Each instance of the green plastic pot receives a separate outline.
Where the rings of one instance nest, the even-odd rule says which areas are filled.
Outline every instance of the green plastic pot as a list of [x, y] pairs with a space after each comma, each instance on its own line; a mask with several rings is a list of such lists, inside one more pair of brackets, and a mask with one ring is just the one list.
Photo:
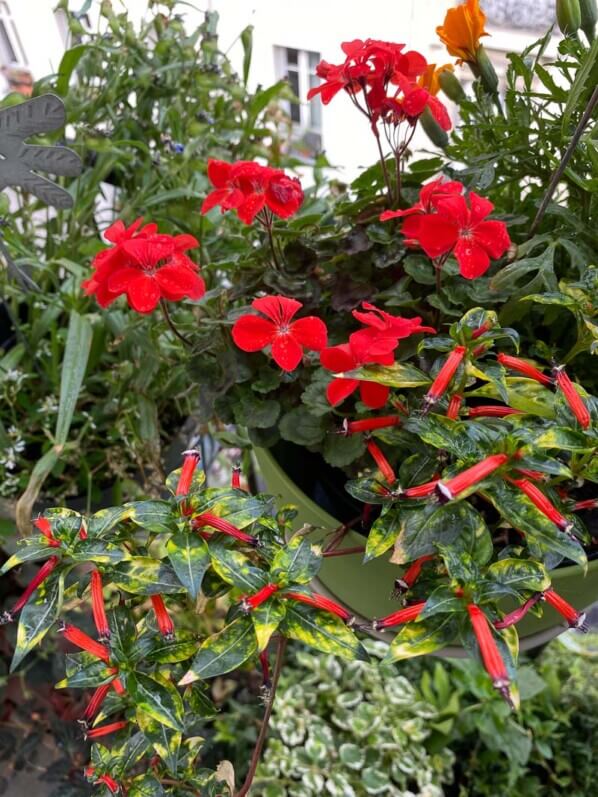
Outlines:
[[[394, 580], [402, 571], [382, 557], [364, 564], [358, 554], [326, 558], [313, 587], [342, 604], [362, 621], [368, 621], [388, 614], [397, 608], [397, 603], [391, 599], [390, 593]], [[295, 523], [296, 530], [307, 524], [317, 527], [313, 541], [320, 540], [342, 524], [311, 500], [286, 474], [268, 450], [257, 448], [254, 453], [268, 492], [277, 497], [280, 505], [294, 504], [299, 510]], [[598, 599], [598, 560], [590, 562], [585, 577], [581, 567], [577, 565], [555, 569], [551, 574], [555, 589], [579, 610], [586, 609]], [[521, 650], [528, 650], [543, 644], [566, 629], [548, 605], [541, 618], [528, 615], [518, 626]], [[364, 536], [350, 529], [344, 539], [342, 547], [364, 546]], [[448, 656], [462, 656], [465, 652], [459, 647], [449, 647], [442, 652]], [[373, 636], [389, 641], [394, 637], [393, 632], [372, 632]]]

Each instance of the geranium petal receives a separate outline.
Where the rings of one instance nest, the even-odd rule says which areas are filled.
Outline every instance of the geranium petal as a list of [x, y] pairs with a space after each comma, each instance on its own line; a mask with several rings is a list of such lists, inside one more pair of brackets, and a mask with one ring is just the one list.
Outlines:
[[289, 372], [294, 370], [298, 366], [302, 359], [303, 353], [303, 348], [294, 338], [291, 334], [277, 334], [272, 344], [271, 350], [274, 361], [284, 370]]
[[308, 349], [319, 351], [325, 347], [327, 343], [327, 330], [326, 326], [322, 320], [313, 316], [309, 316], [297, 320], [290, 325], [290, 333], [297, 342]]
[[435, 201], [434, 204], [438, 211], [444, 215], [449, 217], [462, 228], [467, 227], [470, 223], [470, 212], [465, 197], [461, 195], [455, 194], [456, 195], [444, 196]]
[[490, 214], [494, 208], [493, 202], [483, 197], [472, 191], [469, 194], [469, 201], [471, 212], [470, 216], [472, 224], [477, 224], [480, 222]]
[[217, 188], [223, 188], [230, 179], [231, 165], [224, 161], [209, 158], [207, 170], [208, 177], [212, 183]]
[[352, 370], [357, 367], [357, 363], [348, 343], [339, 345], [322, 350], [320, 354], [320, 361], [323, 367], [335, 373], [339, 373]]
[[142, 272], [134, 268], [125, 267], [114, 271], [105, 281], [106, 287], [111, 293], [118, 294], [126, 292], [131, 281], [137, 278]]
[[428, 103], [429, 94], [424, 88], [417, 88], [408, 92], [404, 98], [402, 103], [404, 111], [408, 116], [413, 117], [419, 116], [421, 114]]
[[472, 237], [459, 239], [454, 251], [455, 256], [459, 265], [461, 275], [467, 279], [473, 279], [484, 274], [489, 267], [490, 263], [489, 255], [484, 248], [477, 243]]
[[289, 323], [293, 317], [303, 305], [297, 300], [278, 295], [257, 298], [253, 300], [252, 307], [265, 315], [277, 324]]
[[473, 232], [475, 241], [486, 249], [490, 256], [495, 259], [500, 258], [507, 250], [511, 243], [507, 228], [505, 223], [494, 220], [480, 222], [475, 228]]
[[196, 273], [186, 266], [165, 265], [156, 272], [155, 277], [163, 296], [172, 301], [177, 301], [186, 296], [194, 298], [201, 298], [206, 289], [202, 279]]
[[238, 206], [237, 211], [239, 219], [246, 224], [251, 224], [258, 213], [262, 210], [266, 201], [265, 196], [262, 192], [261, 194], [251, 194]]
[[326, 393], [327, 399], [332, 406], [338, 405], [354, 392], [359, 384], [359, 381], [354, 379], [335, 379], [327, 386]]
[[160, 299], [160, 289], [155, 279], [142, 272], [137, 272], [135, 278], [130, 280], [127, 287], [127, 296], [130, 306], [136, 311], [143, 314], [150, 313], [155, 309]]
[[431, 95], [428, 98], [428, 106], [434, 118], [438, 124], [443, 130], [448, 131], [452, 128], [452, 122], [446, 107], [442, 102], [435, 97]]
[[386, 403], [391, 389], [387, 386], [378, 384], [379, 383], [368, 381], [362, 381], [360, 384], [360, 394], [362, 402], [372, 409], [382, 408]]
[[269, 320], [253, 315], [246, 315], [238, 318], [232, 329], [232, 336], [235, 343], [241, 350], [248, 352], [253, 352], [261, 350], [273, 342], [276, 332], [276, 326]]
[[435, 258], [450, 252], [455, 245], [458, 239], [458, 224], [450, 219], [444, 217], [437, 214], [428, 214], [417, 217], [412, 217], [418, 219], [417, 233], [412, 234], [417, 240], [422, 248], [429, 257]]

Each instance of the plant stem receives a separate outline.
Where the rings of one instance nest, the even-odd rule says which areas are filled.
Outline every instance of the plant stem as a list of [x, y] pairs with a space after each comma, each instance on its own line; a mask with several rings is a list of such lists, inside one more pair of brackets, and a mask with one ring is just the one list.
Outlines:
[[280, 270], [280, 262], [277, 255], [275, 248], [272, 227], [272, 217], [270, 216], [265, 223], [266, 228], [268, 236], [269, 243], [273, 258], [274, 264], [277, 270]]
[[188, 347], [192, 347], [192, 342], [187, 338], [178, 330], [171, 317], [166, 303], [164, 299], [160, 299], [160, 306], [165, 320], [168, 326], [175, 336], [179, 339]]
[[323, 552], [322, 557], [331, 557], [342, 556], [351, 554], [364, 553], [366, 549], [362, 546], [358, 546], [356, 547], [348, 548], [344, 549], [327, 551]]
[[400, 207], [401, 197], [401, 162], [402, 150], [397, 150], [395, 154], [396, 172], [396, 201], [397, 207]]
[[393, 203], [393, 195], [390, 178], [387, 167], [386, 162], [381, 144], [380, 137], [377, 131], [374, 131], [374, 133], [379, 153], [381, 166], [382, 168], [385, 184], [387, 189], [388, 195], [389, 204], [392, 205]]
[[270, 698], [267, 703], [261, 728], [252, 755], [248, 773], [244, 782], [234, 797], [244, 797], [249, 793], [261, 755], [267, 734], [270, 719], [273, 708], [274, 700], [278, 683], [282, 669], [287, 640], [286, 636], [281, 636], [278, 640], [278, 646], [275, 665], [273, 674]]
[[528, 239], [534, 235], [545, 213], [551, 199], [580, 139], [598, 101], [598, 86], [594, 89], [587, 106], [574, 132], [570, 142], [563, 156], [559, 165], [553, 174], [545, 194], [535, 217], [530, 228]]

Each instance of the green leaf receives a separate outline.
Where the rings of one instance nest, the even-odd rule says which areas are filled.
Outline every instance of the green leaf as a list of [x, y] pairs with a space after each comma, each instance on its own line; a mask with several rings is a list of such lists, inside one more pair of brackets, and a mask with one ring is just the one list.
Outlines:
[[421, 655], [429, 654], [453, 642], [457, 633], [458, 625], [456, 618], [451, 614], [443, 613], [404, 625], [391, 644], [382, 663], [390, 663]]
[[166, 551], [171, 564], [178, 578], [190, 595], [195, 601], [200, 591], [204, 575], [211, 562], [210, 554], [206, 541], [196, 534], [180, 531], [172, 535], [166, 546]]
[[582, 433], [565, 428], [554, 426], [533, 439], [533, 444], [540, 448], [573, 451], [592, 451], [595, 447], [595, 443], [589, 438]]
[[298, 445], [307, 446], [313, 445], [319, 442], [324, 436], [325, 432], [323, 419], [312, 414], [307, 407], [297, 407], [284, 414], [279, 423], [279, 430], [282, 438]]
[[367, 537], [366, 550], [364, 558], [364, 562], [368, 562], [372, 559], [382, 555], [394, 544], [399, 532], [401, 521], [401, 511], [395, 507], [384, 507], [380, 516], [374, 521]]
[[143, 733], [137, 732], [128, 738], [121, 747], [111, 747], [111, 755], [118, 761], [112, 771], [115, 777], [120, 778], [127, 774], [130, 769], [134, 767], [143, 756], [148, 748], [148, 742]]
[[248, 557], [236, 549], [229, 547], [223, 542], [210, 543], [209, 550], [213, 568], [224, 581], [248, 593], [256, 592], [264, 586], [268, 580], [267, 573], [252, 565]]
[[36, 647], [42, 640], [59, 616], [63, 601], [64, 583], [64, 576], [62, 573], [57, 579], [53, 579], [50, 583], [46, 582], [37, 589], [23, 609], [20, 615], [15, 649], [9, 672], [14, 671], [32, 649]]
[[175, 528], [171, 505], [166, 501], [148, 500], [124, 504], [128, 512], [127, 517], [134, 523], [148, 531], [155, 533], [163, 533], [172, 532]]
[[55, 443], [59, 446], [64, 446], [67, 440], [77, 401], [87, 366], [92, 338], [92, 327], [88, 320], [74, 311], [71, 312], [64, 354], [61, 369], [61, 382], [59, 406], [55, 431]]
[[110, 531], [117, 525], [128, 518], [130, 514], [130, 508], [126, 506], [117, 506], [102, 509], [94, 513], [87, 521], [87, 529], [89, 537], [100, 537], [107, 532]]
[[139, 595], [152, 595], [160, 593], [169, 594], [179, 593], [184, 591], [173, 569], [165, 562], [148, 557], [134, 557], [128, 561], [119, 563], [113, 570], [112, 577], [114, 586]]
[[306, 538], [299, 536], [295, 536], [277, 551], [272, 561], [271, 570], [272, 581], [284, 587], [290, 583], [308, 584], [320, 569], [322, 561], [321, 548], [312, 545]]
[[243, 30], [240, 35], [241, 42], [243, 47], [243, 82], [245, 86], [247, 85], [252, 57], [253, 39], [253, 25], [248, 25]]
[[252, 611], [250, 615], [254, 625], [259, 651], [263, 651], [266, 647], [272, 635], [280, 624], [286, 613], [286, 603], [275, 599], [270, 599]]
[[227, 673], [239, 667], [257, 653], [258, 645], [253, 623], [250, 617], [240, 616], [218, 633], [211, 636], [202, 643], [189, 671], [180, 681], [180, 685], [185, 685], [197, 680], [210, 678]]
[[543, 564], [530, 560], [525, 560], [506, 558], [493, 563], [486, 571], [486, 576], [488, 580], [495, 583], [484, 583], [482, 589], [484, 599], [489, 600], [507, 595], [517, 597], [520, 590], [544, 591], [550, 587], [550, 578]]
[[92, 562], [96, 564], [116, 564], [122, 561], [130, 558], [130, 554], [121, 548], [101, 541], [88, 538], [89, 539], [79, 541], [75, 549], [71, 553], [71, 559], [76, 562]]
[[66, 670], [66, 677], [55, 685], [55, 689], [69, 688], [85, 688], [96, 687], [111, 682], [114, 678], [114, 674], [113, 669], [90, 654], [83, 652], [75, 654], [67, 654], [65, 658]]
[[57, 79], [55, 87], [57, 93], [62, 96], [66, 96], [68, 92], [70, 79], [72, 74], [78, 63], [85, 53], [90, 49], [90, 45], [86, 44], [80, 44], [67, 50], [64, 54], [60, 62], [57, 73]]
[[425, 555], [437, 553], [437, 543], [448, 547], [465, 532], [467, 540], [483, 539], [488, 531], [482, 516], [465, 500], [442, 505], [434, 502], [428, 502], [422, 506], [411, 508], [401, 507], [399, 533], [391, 560], [394, 564], [404, 564]]
[[206, 490], [198, 507], [197, 512], [204, 512], [208, 511], [222, 518], [226, 519], [234, 525], [241, 529], [250, 525], [257, 519], [269, 514], [274, 504], [274, 497], [259, 495], [251, 495], [242, 491], [219, 488], [211, 488]]
[[430, 384], [431, 380], [426, 374], [410, 364], [397, 362], [390, 366], [376, 365], [370, 365], [361, 367], [348, 372], [334, 374], [334, 378], [356, 379], [374, 382], [391, 387], [402, 388], [418, 387]]
[[184, 719], [183, 701], [175, 686], [168, 681], [164, 680], [159, 681], [144, 674], [137, 672], [128, 682], [131, 693], [135, 703], [137, 712], [145, 713], [163, 725], [175, 731], [184, 731]]
[[[523, 412], [551, 419], [555, 418], [554, 394], [543, 385], [532, 379], [521, 377], [507, 377], [505, 381], [509, 406]], [[467, 398], [471, 397], [503, 399], [495, 383], [491, 382], [465, 394]]]
[[324, 653], [329, 653], [350, 660], [368, 660], [367, 654], [354, 633], [339, 617], [328, 612], [313, 609], [304, 605], [288, 604], [286, 615], [281, 623], [280, 628], [283, 633], [290, 638], [304, 643]]
[[342, 468], [348, 466], [362, 455], [365, 450], [365, 441], [362, 435], [350, 435], [346, 436], [333, 434], [327, 434], [325, 438], [322, 453], [325, 461], [334, 467]]
[[182, 741], [182, 733], [164, 724], [146, 711], [138, 706], [136, 710], [136, 721], [147, 740], [172, 774], [176, 776], [177, 774], [178, 755]]
[[431, 413], [425, 416], [411, 417], [404, 424], [405, 430], [419, 436], [422, 440], [435, 448], [447, 451], [459, 458], [479, 458], [486, 455], [500, 435], [498, 431], [481, 422], [471, 420], [467, 421], [457, 421], [435, 413]]
[[145, 774], [133, 779], [130, 786], [127, 791], [128, 797], [165, 797], [165, 792], [160, 782], [152, 774]]
[[50, 547], [45, 539], [42, 543], [32, 539], [26, 539], [18, 543], [19, 547], [17, 551], [6, 561], [0, 571], [1, 576], [15, 567], [26, 562], [32, 562], [50, 558], [50, 556], [56, 554], [56, 549]]
[[157, 663], [176, 663], [187, 660], [196, 652], [198, 645], [196, 639], [178, 631], [175, 639], [171, 641], [162, 638], [149, 650], [145, 654], [145, 658], [149, 661]]
[[348, 480], [345, 485], [345, 489], [351, 496], [364, 503], [379, 504], [391, 503], [397, 500], [390, 492], [388, 488], [376, 479], [370, 478]]
[[563, 140], [568, 140], [572, 132], [570, 128], [573, 113], [578, 110], [585, 93], [592, 91], [596, 84], [596, 68], [598, 64], [598, 39], [595, 38], [590, 48], [586, 53], [580, 68], [577, 70], [574, 81], [568, 90], [567, 102], [563, 111], [561, 127]]
[[463, 610], [463, 599], [456, 596], [454, 587], [447, 584], [441, 584], [433, 590], [426, 601], [425, 605], [418, 617], [418, 620], [422, 620], [432, 615], [458, 612]]

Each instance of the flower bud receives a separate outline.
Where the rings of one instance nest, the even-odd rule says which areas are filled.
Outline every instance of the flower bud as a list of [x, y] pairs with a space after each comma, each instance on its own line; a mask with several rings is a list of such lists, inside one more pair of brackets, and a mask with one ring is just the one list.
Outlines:
[[459, 80], [451, 70], [443, 70], [439, 76], [439, 81], [441, 89], [447, 97], [456, 103], [459, 104], [466, 100], [467, 96]]
[[437, 121], [434, 118], [428, 106], [426, 107], [419, 117], [419, 121], [422, 128], [432, 143], [439, 148], [444, 149], [448, 146], [449, 140], [447, 132], [441, 128]]
[[497, 74], [491, 61], [483, 45], [481, 43], [476, 52], [476, 64], [472, 66], [472, 70], [476, 76], [480, 78], [483, 85], [486, 91], [493, 95], [497, 94], [498, 87], [499, 83]]
[[589, 42], [591, 43], [595, 36], [595, 31], [596, 23], [598, 20], [598, 12], [596, 0], [579, 0], [581, 16], [581, 27]]
[[579, 0], [556, 0], [556, 12], [558, 24], [561, 31], [565, 36], [573, 36], [581, 26], [581, 12]]

